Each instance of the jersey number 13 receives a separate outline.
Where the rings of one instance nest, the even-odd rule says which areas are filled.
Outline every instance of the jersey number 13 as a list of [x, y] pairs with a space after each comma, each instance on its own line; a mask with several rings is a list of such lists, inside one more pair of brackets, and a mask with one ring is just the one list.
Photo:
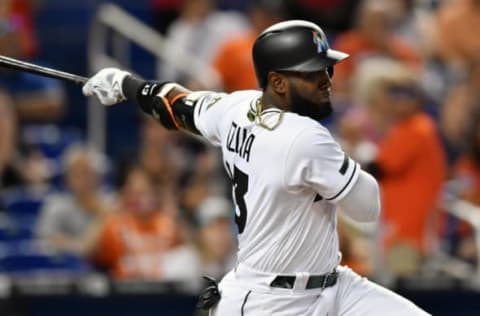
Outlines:
[[244, 197], [248, 190], [248, 175], [239, 169], [234, 164], [233, 176], [232, 176], [230, 167], [228, 163], [226, 163], [228, 172], [230, 174], [233, 184], [235, 204], [237, 205], [235, 213], [235, 222], [237, 225], [239, 234], [243, 233], [246, 224], [247, 216], [247, 210], [245, 201]]

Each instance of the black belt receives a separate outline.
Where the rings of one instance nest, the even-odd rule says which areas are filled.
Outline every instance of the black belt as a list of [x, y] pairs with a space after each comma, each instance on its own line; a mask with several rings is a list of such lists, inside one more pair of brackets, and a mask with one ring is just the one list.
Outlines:
[[[314, 275], [310, 276], [308, 280], [306, 285], [306, 289], [313, 289], [320, 288], [324, 289], [325, 288], [330, 287], [336, 284], [338, 274], [335, 270], [334, 272], [328, 274], [322, 275]], [[293, 289], [296, 280], [296, 276], [291, 276], [279, 275], [271, 282], [270, 286], [273, 287], [282, 288]]]

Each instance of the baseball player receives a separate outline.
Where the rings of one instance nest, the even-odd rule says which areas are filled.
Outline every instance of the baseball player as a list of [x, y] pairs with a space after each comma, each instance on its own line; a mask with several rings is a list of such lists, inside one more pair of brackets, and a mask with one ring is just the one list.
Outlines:
[[294, 20], [278, 23], [268, 28], [257, 37], [253, 49], [253, 59], [257, 77], [262, 91], [240, 91], [229, 94], [210, 92], [192, 92], [176, 83], [143, 81], [122, 70], [111, 68], [103, 69], [91, 78], [82, 89], [86, 96], [96, 96], [104, 106], [115, 104], [126, 99], [136, 101], [143, 111], [154, 117], [166, 128], [175, 130], [179, 129], [202, 136], [222, 150], [224, 166], [232, 181], [234, 199], [236, 204], [235, 221], [238, 227], [238, 265], [220, 281], [218, 293], [214, 282], [204, 294], [202, 305], [211, 308], [211, 315], [317, 315], [321, 316], [348, 315], [429, 315], [406, 299], [361, 277], [348, 268], [339, 265], [341, 259], [336, 226], [336, 207], [340, 207], [346, 215], [359, 222], [376, 221], [380, 212], [379, 191], [376, 180], [345, 154], [326, 128], [317, 121], [331, 114], [330, 92], [334, 65], [346, 58], [347, 54], [330, 49], [324, 33], [317, 25], [306, 21]]

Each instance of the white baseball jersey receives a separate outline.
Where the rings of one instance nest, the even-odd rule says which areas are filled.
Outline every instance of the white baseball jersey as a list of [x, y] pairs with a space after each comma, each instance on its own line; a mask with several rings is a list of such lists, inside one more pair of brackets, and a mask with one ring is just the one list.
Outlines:
[[235, 220], [239, 231], [238, 261], [259, 271], [282, 274], [292, 274], [296, 272], [308, 272], [314, 274], [330, 273], [339, 263], [340, 257], [336, 224], [335, 203], [347, 194], [355, 182], [360, 170], [356, 162], [348, 158], [326, 128], [312, 119], [289, 112], [282, 112], [277, 109], [268, 109], [263, 112], [264, 122], [270, 126], [279, 125], [272, 130], [257, 125], [248, 118], [247, 114], [261, 96], [261, 91], [238, 91], [231, 94], [211, 93], [200, 98], [195, 109], [195, 124], [203, 136], [216, 146], [221, 146], [225, 168], [233, 183], [233, 194], [236, 206]]

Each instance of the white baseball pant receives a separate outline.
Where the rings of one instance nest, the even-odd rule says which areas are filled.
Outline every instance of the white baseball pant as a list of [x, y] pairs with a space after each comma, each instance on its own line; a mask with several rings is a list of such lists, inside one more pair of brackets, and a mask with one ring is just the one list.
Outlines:
[[335, 285], [324, 289], [305, 289], [309, 273], [297, 273], [293, 289], [275, 288], [269, 285], [277, 275], [260, 272], [239, 264], [236, 268], [228, 273], [218, 285], [222, 296], [217, 306], [210, 311], [210, 316], [264, 316], [268, 315], [281, 316], [295, 316], [299, 315], [324, 316], [423, 316], [430, 315], [406, 299], [385, 288], [378, 285], [360, 276], [347, 267], [337, 267], [338, 277]]

